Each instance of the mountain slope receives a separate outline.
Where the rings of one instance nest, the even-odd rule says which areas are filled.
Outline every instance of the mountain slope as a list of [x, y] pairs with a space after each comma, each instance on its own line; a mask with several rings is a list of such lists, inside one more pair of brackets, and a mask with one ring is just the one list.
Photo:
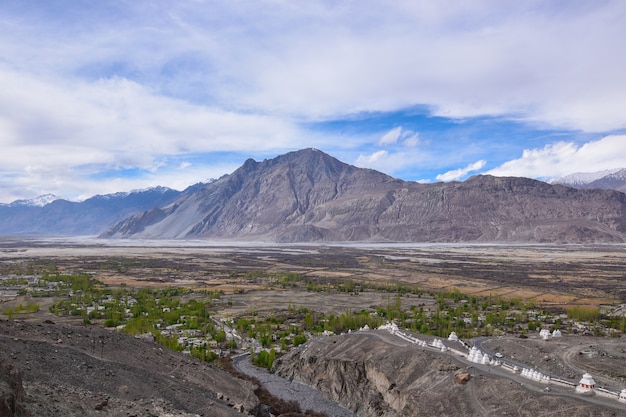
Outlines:
[[420, 184], [398, 180], [376, 171], [358, 168], [341, 162], [318, 150], [305, 149], [260, 162], [249, 159], [232, 174], [185, 194], [169, 205], [132, 216], [107, 231], [101, 236], [112, 238], [200, 238], [273, 241], [278, 242], [347, 241], [440, 242], [620, 242], [626, 240], [626, 195], [615, 191], [601, 190], [580, 190], [523, 178], [500, 178], [488, 176], [477, 176], [461, 183]]
[[[121, 237], [178, 238], [208, 237], [223, 238], [245, 238], [256, 237], [282, 241], [337, 240], [325, 226], [336, 226], [340, 219], [325, 223], [326, 216], [336, 216], [333, 208], [350, 211], [343, 216], [361, 217], [360, 212], [369, 212], [381, 203], [379, 198], [380, 192], [392, 192], [403, 183], [377, 171], [361, 169], [343, 163], [318, 150], [307, 149], [258, 163], [250, 158], [236, 171], [161, 209], [156, 209], [128, 219], [106, 233], [105, 237]], [[358, 230], [354, 230], [355, 236], [347, 240], [367, 239], [367, 234], [359, 235]], [[363, 228], [370, 223], [368, 218]]]
[[550, 181], [553, 184], [559, 184], [582, 189], [611, 189], [626, 193], [626, 169], [613, 169], [591, 173], [579, 173], [570, 175]]
[[189, 417], [201, 415], [219, 417], [240, 417], [245, 415], [234, 408], [235, 404], [253, 414], [259, 403], [253, 392], [257, 387], [249, 382], [233, 377], [222, 369], [174, 351], [162, 348], [153, 342], [96, 326], [87, 326], [25, 320], [1, 320], [0, 325], [0, 401], [0, 412], [0, 416], [62, 416], [66, 417], [129, 416], [168, 416]]
[[132, 214], [146, 210], [156, 206], [167, 204], [179, 196], [182, 192], [162, 187], [157, 187], [140, 191], [95, 196], [82, 202], [71, 202], [66, 200], [58, 199], [41, 206], [32, 204], [12, 204], [0, 206], [0, 234], [9, 235], [19, 234], [24, 235], [96, 235]]

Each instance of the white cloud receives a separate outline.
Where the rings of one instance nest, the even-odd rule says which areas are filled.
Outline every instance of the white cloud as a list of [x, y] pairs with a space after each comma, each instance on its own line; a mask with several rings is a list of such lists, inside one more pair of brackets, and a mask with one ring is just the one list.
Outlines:
[[579, 146], [573, 143], [563, 141], [547, 145], [539, 149], [530, 149], [524, 150], [520, 158], [506, 162], [500, 166], [487, 172], [487, 174], [499, 176], [518, 176], [548, 179], [554, 177], [559, 177], [578, 172], [594, 172], [609, 169], [626, 167], [626, 135], [611, 135], [595, 141], [591, 141]]
[[359, 156], [356, 162], [356, 166], [371, 166], [379, 164], [386, 159], [389, 155], [388, 151], [384, 150], [380, 150], [368, 155], [359, 155]]
[[420, 143], [419, 139], [419, 135], [420, 134], [411, 132], [410, 134], [403, 138], [402, 144], [407, 147], [415, 147]]
[[379, 150], [368, 154], [360, 153], [353, 164], [358, 167], [374, 169], [393, 176], [406, 169], [409, 169], [417, 164], [427, 165], [432, 159], [432, 155], [417, 148], [399, 148], [398, 151]]
[[378, 142], [378, 145], [381, 146], [392, 145], [396, 143], [402, 132], [402, 128], [401, 127], [397, 127], [384, 134]]
[[263, 1], [225, 2], [170, 2], [104, 4], [87, 8], [76, 7], [72, 14], [57, 13], [51, 16], [24, 7], [6, 11], [7, 16], [18, 13], [0, 39], [0, 55], [11, 58], [11, 64], [21, 71], [83, 77], [109, 77], [114, 74], [134, 80], [161, 93], [248, 111], [289, 115], [314, 121], [362, 111], [391, 111], [415, 105], [429, 105], [436, 114], [462, 118], [480, 115], [514, 115], [519, 119], [576, 129], [603, 131], [626, 127], [621, 110], [626, 107], [626, 55], [621, 52], [626, 30], [623, 20], [626, 4], [620, 0], [562, 5], [541, 1], [513, 2], [454, 0], [448, 3], [403, 1], [390, 4], [371, 1], [353, 3], [309, 2], [296, 6], [288, 2]]
[[468, 174], [468, 173], [482, 169], [486, 164], [486, 160], [480, 160], [470, 164], [463, 168], [458, 169], [449, 171], [443, 174], [436, 175], [436, 179], [439, 181], [453, 181], [460, 180]]
[[[0, 154], [1, 177], [10, 179], [0, 183], [0, 202], [51, 192], [72, 198], [74, 193], [73, 176], [90, 176], [80, 181], [86, 184], [107, 171], [138, 170], [146, 174], [161, 172], [171, 156], [220, 152], [248, 152], [251, 148], [258, 152], [307, 146], [308, 142], [296, 124], [268, 115], [240, 113], [185, 102], [181, 100], [157, 95], [133, 81], [117, 78], [100, 80], [94, 83], [74, 81], [36, 79], [26, 74], [19, 74], [0, 65], [0, 141], [3, 150]], [[188, 184], [200, 179], [188, 178]], [[165, 177], [160, 185], [167, 185]]]
[[[437, 2], [423, 1], [304, 2], [298, 3], [270, 1], [210, 2], [156, 0], [152, 2], [96, 2], [74, 5], [71, 12], [41, 3], [40, 8], [18, 1], [1, 2], [0, 62], [0, 201], [48, 192], [83, 195], [105, 181], [94, 179], [106, 171], [140, 170], [144, 176], [131, 181], [147, 181], [167, 171], [168, 157], [220, 152], [270, 155], [303, 147], [331, 148], [363, 152], [357, 145], [376, 143], [391, 149], [358, 157], [357, 163], [389, 173], [424, 161], [419, 133], [399, 126], [379, 138], [332, 137], [303, 129], [299, 123], [341, 119], [358, 112], [377, 113], [426, 106], [436, 115], [460, 118], [499, 114], [536, 125], [605, 132], [626, 128], [626, 54], [622, 53], [626, 27], [623, 23], [626, 2], [615, 0], [561, 4], [540, 1], [508, 2], [489, 0]], [[553, 172], [543, 161], [553, 159], [565, 174], [582, 169], [565, 164], [567, 152], [591, 155], [594, 151], [566, 143], [535, 150], [496, 169], [502, 172]], [[182, 169], [193, 183], [207, 166], [190, 157], [193, 166]], [[439, 160], [446, 156], [428, 155]]]
[[377, 143], [378, 146], [385, 146], [394, 145], [401, 141], [402, 145], [408, 147], [416, 147], [419, 143], [419, 134], [411, 130], [401, 127], [397, 127], [392, 129], [386, 133], [381, 137]]
[[575, 129], [600, 130], [625, 128], [626, 122], [618, 110], [626, 106], [626, 56], [621, 53], [621, 41], [626, 35], [626, 28], [621, 18], [626, 10], [626, 4], [619, 1], [608, 1], [591, 5], [579, 3], [564, 10], [542, 2], [507, 2], [477, 1], [429, 4], [408, 2], [381, 5], [328, 7], [312, 6], [297, 12], [292, 8], [276, 9], [260, 14], [271, 19], [277, 32], [261, 30], [261, 37], [252, 45], [275, 41], [276, 48], [259, 48], [259, 52], [243, 57], [255, 64], [237, 67], [235, 78], [246, 81], [243, 89], [229, 90], [229, 97], [241, 105], [310, 117], [327, 117], [361, 111], [389, 111], [417, 104], [429, 104], [436, 114], [460, 118], [484, 115], [512, 115], [528, 121]]

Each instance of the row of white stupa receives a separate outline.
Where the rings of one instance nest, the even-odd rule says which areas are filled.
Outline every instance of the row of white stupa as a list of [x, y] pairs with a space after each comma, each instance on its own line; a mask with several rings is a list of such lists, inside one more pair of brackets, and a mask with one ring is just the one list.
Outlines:
[[560, 330], [556, 329], [552, 332], [551, 333], [549, 329], [542, 329], [540, 332], [540, 337], [541, 337], [545, 340], [547, 340], [551, 338], [562, 337], [562, 332], [561, 334]]
[[[472, 362], [487, 365], [501, 365], [501, 362], [490, 358], [488, 354], [482, 352], [474, 346], [468, 352], [467, 359]], [[426, 342], [401, 331], [395, 323], [388, 323], [379, 327], [379, 329], [387, 330], [391, 333], [408, 341], [423, 347], [427, 346]], [[552, 378], [536, 370], [527, 368], [520, 369], [514, 365], [514, 372], [520, 372], [521, 376], [544, 383], [549, 383]], [[593, 393], [596, 388], [596, 384], [593, 378], [589, 373], [585, 373], [576, 387], [576, 392], [582, 394]], [[558, 329], [552, 332], [544, 328], [539, 334], [545, 341], [551, 337], [561, 337], [562, 335]], [[443, 352], [448, 350], [441, 339], [435, 338], [431, 346], [438, 348]], [[626, 403], [626, 389], [623, 389], [618, 396], [618, 401]], [[453, 330], [447, 339], [450, 341], [459, 341], [459, 338]], [[369, 327], [365, 326], [362, 330], [369, 330]]]
[[472, 347], [469, 351], [467, 358], [469, 361], [485, 365], [494, 365], [498, 366], [502, 363], [496, 359], [492, 359], [488, 354], [483, 352], [475, 347]]

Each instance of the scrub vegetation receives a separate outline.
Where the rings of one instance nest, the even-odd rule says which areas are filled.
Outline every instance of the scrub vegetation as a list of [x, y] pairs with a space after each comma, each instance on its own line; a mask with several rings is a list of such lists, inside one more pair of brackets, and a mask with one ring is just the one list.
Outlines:
[[[249, 351], [255, 364], [271, 369], [276, 358], [292, 348], [320, 335], [339, 334], [366, 328], [374, 328], [393, 320], [403, 330], [446, 338], [453, 330], [463, 340], [478, 336], [507, 335], [522, 336], [542, 329], [559, 330], [566, 333], [613, 336], [626, 332], [626, 316], [598, 304], [562, 305], [542, 301], [549, 297], [549, 288], [541, 295], [530, 285], [511, 288], [501, 280], [494, 280], [493, 291], [487, 286], [489, 274], [483, 273], [480, 281], [470, 277], [462, 283], [458, 275], [461, 270], [472, 276], [506, 266], [513, 272], [501, 272], [501, 276], [522, 276], [528, 267], [528, 256], [521, 267], [508, 259], [464, 264], [460, 254], [437, 256], [450, 260], [450, 278], [443, 276], [443, 261], [432, 262], [422, 253], [419, 261], [358, 251], [332, 248], [327, 255], [319, 248], [309, 254], [305, 250], [293, 257], [276, 249], [267, 250], [270, 254], [230, 250], [201, 256], [184, 252], [164, 255], [150, 254], [121, 256], [31, 257], [10, 259], [0, 262], [0, 288], [14, 292], [14, 298], [5, 304], [0, 312], [10, 318], [27, 314], [51, 313], [59, 320], [79, 320], [86, 325], [100, 325], [133, 335], [150, 338], [170, 349], [183, 352], [208, 362], [229, 355], [231, 351]], [[592, 290], [580, 291], [571, 283], [563, 296], [585, 301]], [[605, 267], [606, 277], [599, 280], [603, 285], [618, 269]], [[430, 275], [419, 280], [419, 265]], [[593, 257], [593, 270], [598, 274], [600, 267]], [[536, 270], [553, 270], [543, 265]]]

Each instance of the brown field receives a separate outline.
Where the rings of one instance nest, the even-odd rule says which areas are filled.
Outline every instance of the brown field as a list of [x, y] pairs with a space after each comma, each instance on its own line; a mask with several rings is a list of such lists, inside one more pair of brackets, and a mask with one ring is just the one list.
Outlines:
[[[227, 245], [208, 242], [164, 241], [160, 242], [80, 240], [63, 239], [51, 240], [0, 240], [0, 274], [7, 274], [15, 264], [48, 265], [64, 272], [87, 273], [105, 284], [115, 286], [125, 285], [133, 287], [178, 286], [221, 291], [234, 296], [249, 308], [256, 304], [282, 305], [291, 301], [300, 305], [323, 305], [311, 292], [287, 296], [285, 292], [258, 292], [277, 287], [271, 278], [271, 274], [296, 273], [308, 281], [321, 284], [349, 280], [384, 286], [398, 285], [415, 286], [426, 292], [457, 289], [467, 295], [494, 296], [531, 300], [540, 305], [564, 308], [573, 305], [595, 306], [614, 305], [626, 300], [626, 247], [621, 245], [574, 246], [544, 245], [523, 246], [483, 245], [269, 245], [257, 244]], [[365, 300], [362, 293], [356, 306], [380, 302], [381, 300]], [[326, 301], [339, 306], [350, 305], [349, 299]], [[258, 294], [263, 294], [262, 301], [255, 301]]]

